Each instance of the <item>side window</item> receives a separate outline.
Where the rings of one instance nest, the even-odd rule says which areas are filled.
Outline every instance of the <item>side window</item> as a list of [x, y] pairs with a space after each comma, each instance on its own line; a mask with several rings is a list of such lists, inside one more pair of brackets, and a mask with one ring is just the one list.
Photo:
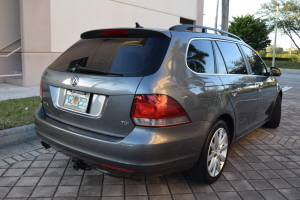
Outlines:
[[263, 75], [267, 72], [266, 67], [264, 63], [261, 59], [257, 54], [256, 52], [249, 48], [245, 46], [241, 45], [242, 48], [252, 70], [253, 75]]
[[248, 74], [245, 62], [237, 45], [237, 44], [234, 43], [224, 42], [217, 41], [217, 45], [218, 45], [225, 61], [226, 66], [229, 74]]
[[215, 73], [214, 66], [214, 60], [212, 46], [210, 41], [204, 40], [193, 40], [190, 44], [188, 48], [187, 57], [187, 64], [190, 69], [198, 73]]
[[213, 45], [215, 53], [216, 62], [218, 70], [217, 73], [220, 74], [227, 74], [227, 70], [225, 65], [224, 60], [222, 56], [218, 47], [214, 41], [213, 44]]

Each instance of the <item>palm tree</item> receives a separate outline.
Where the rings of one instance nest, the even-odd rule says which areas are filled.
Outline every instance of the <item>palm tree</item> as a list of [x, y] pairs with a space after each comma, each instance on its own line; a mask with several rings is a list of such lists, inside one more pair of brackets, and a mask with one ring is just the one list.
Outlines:
[[228, 26], [229, 10], [229, 0], [222, 0], [222, 22], [221, 29], [225, 31], [228, 31]]

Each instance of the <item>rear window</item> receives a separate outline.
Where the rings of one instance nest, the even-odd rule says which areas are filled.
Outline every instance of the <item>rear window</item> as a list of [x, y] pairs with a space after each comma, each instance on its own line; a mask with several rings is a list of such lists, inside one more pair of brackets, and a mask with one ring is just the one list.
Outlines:
[[[123, 76], [146, 76], [155, 73], [161, 65], [164, 58], [170, 42], [170, 38], [116, 38], [112, 39], [83, 39], [79, 41], [72, 46], [50, 65], [49, 69], [58, 71], [71, 72], [78, 66], [114, 73], [123, 74]], [[77, 70], [76, 73], [80, 73]]]

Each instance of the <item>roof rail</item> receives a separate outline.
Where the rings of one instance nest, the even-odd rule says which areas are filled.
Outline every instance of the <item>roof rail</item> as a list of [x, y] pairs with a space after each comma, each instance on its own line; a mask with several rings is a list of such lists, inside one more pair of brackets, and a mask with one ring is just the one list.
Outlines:
[[181, 25], [177, 25], [170, 28], [169, 30], [174, 31], [178, 31], [182, 32], [186, 31], [187, 28], [200, 28], [202, 29], [202, 33], [207, 33], [207, 30], [212, 30], [218, 32], [227, 34], [232, 36], [242, 41], [244, 41], [241, 38], [234, 34], [230, 33], [226, 31], [221, 30], [213, 28], [202, 26], [196, 25], [185, 24]]

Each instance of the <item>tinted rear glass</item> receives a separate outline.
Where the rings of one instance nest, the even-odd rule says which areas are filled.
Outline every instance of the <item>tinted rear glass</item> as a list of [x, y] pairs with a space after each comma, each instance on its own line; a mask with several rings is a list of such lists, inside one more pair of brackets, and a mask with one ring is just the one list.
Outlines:
[[190, 44], [188, 49], [187, 56], [187, 64], [190, 69], [198, 73], [213, 73], [215, 72], [214, 65], [214, 61], [213, 52], [212, 48], [211, 41], [203, 40], [192, 40]]
[[125, 76], [146, 76], [155, 73], [161, 65], [164, 58], [170, 42], [170, 38], [117, 38], [113, 39], [83, 39], [79, 41], [71, 47], [49, 66], [49, 69], [60, 71], [71, 72], [78, 66], [114, 73], [119, 73]]
[[218, 45], [224, 58], [228, 73], [231, 74], [248, 74], [247, 70], [246, 65], [243, 58], [241, 53], [237, 45], [238, 44], [233, 43], [217, 41], [217, 45]]
[[267, 71], [264, 63], [257, 53], [249, 48], [245, 46], [241, 45], [242, 48], [252, 70], [253, 75], [264, 75]]

